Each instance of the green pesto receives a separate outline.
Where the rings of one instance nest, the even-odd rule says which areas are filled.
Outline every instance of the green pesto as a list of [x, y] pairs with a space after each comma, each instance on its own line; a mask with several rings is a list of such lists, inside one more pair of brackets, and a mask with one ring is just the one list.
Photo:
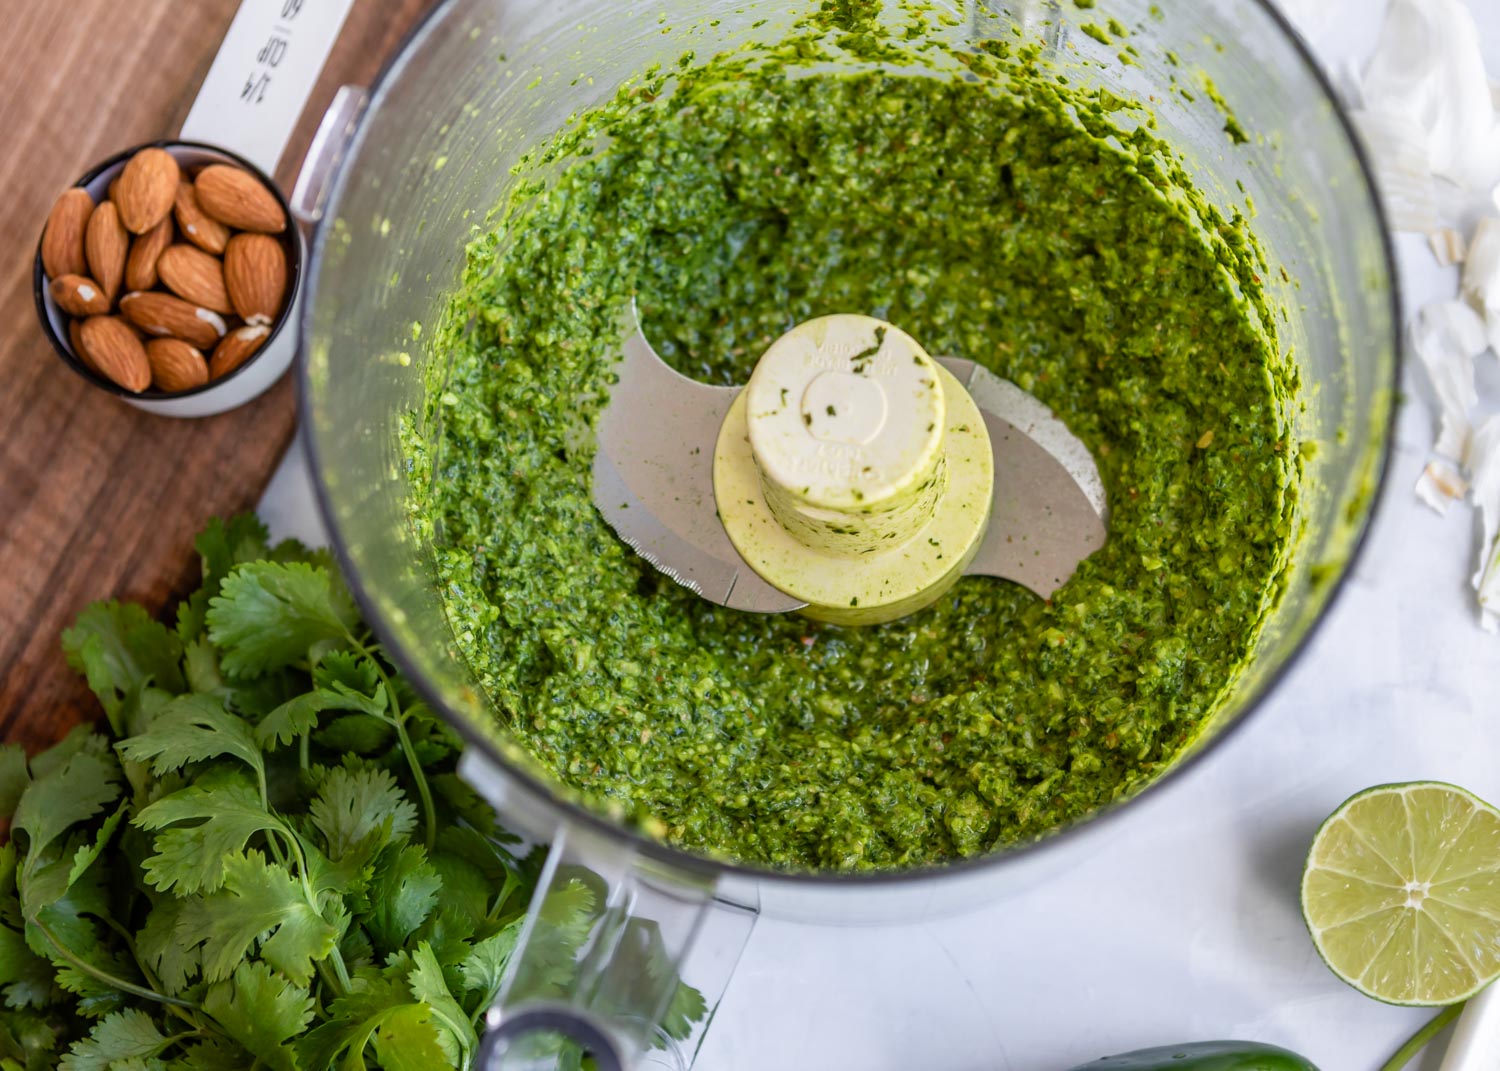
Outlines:
[[[680, 847], [786, 868], [868, 869], [930, 865], [1037, 837], [1130, 793], [1161, 773], [1215, 710], [1245, 662], [1284, 563], [1298, 466], [1282, 418], [1295, 386], [1279, 373], [1259, 276], [1265, 261], [1241, 218], [1224, 219], [1197, 196], [1146, 124], [1118, 133], [1111, 119], [1125, 104], [1061, 85], [1033, 50], [996, 41], [964, 53], [931, 49], [933, 66], [970, 72], [963, 82], [857, 66], [914, 52], [867, 19], [868, 3], [829, 0], [835, 16], [774, 49], [646, 75], [533, 154], [493, 233], [470, 246], [467, 271], [429, 353], [440, 378], [406, 440], [418, 529], [431, 543], [455, 634], [504, 729], [565, 785]], [[1095, 452], [1113, 508], [1110, 540], [1050, 602], [996, 579], [966, 579], [931, 609], [886, 627], [846, 629], [719, 609], [660, 576], [617, 539], [590, 504], [591, 424], [607, 384], [623, 306], [634, 295], [658, 351], [685, 373], [717, 383], [742, 383], [769, 342], [802, 320], [834, 312], [861, 312], [899, 323], [931, 352], [975, 359], [1048, 403]], [[835, 55], [852, 63], [849, 73], [798, 74], [793, 68]]]

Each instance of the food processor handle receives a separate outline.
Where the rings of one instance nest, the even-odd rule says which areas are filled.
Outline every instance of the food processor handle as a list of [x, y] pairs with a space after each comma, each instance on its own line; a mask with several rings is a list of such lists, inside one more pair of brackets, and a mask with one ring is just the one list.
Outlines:
[[584, 1053], [603, 1071], [688, 1070], [759, 915], [757, 892], [726, 893], [718, 869], [707, 865], [690, 870], [653, 858], [641, 843], [617, 831], [561, 820], [556, 805], [530, 794], [474, 748], [463, 757], [459, 772], [514, 826], [531, 830], [551, 842], [538, 876], [536, 890], [497, 989], [474, 1066], [477, 1071], [547, 1071], [576, 1066]]
[[1461, 1014], [1439, 1071], [1491, 1071], [1500, 1066], [1500, 988], [1492, 985], [1468, 1001]]

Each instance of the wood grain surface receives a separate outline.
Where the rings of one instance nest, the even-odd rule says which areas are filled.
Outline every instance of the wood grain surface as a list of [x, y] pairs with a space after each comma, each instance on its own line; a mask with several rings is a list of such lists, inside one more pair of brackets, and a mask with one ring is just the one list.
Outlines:
[[[84, 605], [100, 597], [140, 600], [156, 612], [193, 585], [198, 571], [191, 540], [208, 518], [253, 507], [293, 434], [295, 418], [291, 376], [253, 403], [223, 416], [184, 422], [144, 414], [89, 386], [58, 361], [38, 327], [32, 296], [32, 259], [45, 216], [56, 196], [94, 163], [132, 145], [176, 133], [239, 3], [234, 0], [38, 0], [6, 3], [7, 57], [0, 70], [0, 295], [0, 697], [0, 737], [40, 748], [98, 712], [96, 703], [64, 663], [58, 636]], [[283, 160], [278, 178], [285, 186], [295, 175], [319, 120], [339, 84], [367, 84], [431, 0], [357, 0]]]

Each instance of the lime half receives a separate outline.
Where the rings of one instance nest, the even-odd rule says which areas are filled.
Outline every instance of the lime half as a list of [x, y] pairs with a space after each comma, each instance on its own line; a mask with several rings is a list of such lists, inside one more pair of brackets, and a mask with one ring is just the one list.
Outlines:
[[1357, 794], [1340, 806], [1319, 829], [1309, 854], [1301, 885], [1302, 912], [1318, 952], [1336, 975], [1363, 993], [1388, 1003], [1438, 1006], [1463, 1001], [1500, 976], [1500, 812], [1463, 789], [1434, 781], [1373, 787]]

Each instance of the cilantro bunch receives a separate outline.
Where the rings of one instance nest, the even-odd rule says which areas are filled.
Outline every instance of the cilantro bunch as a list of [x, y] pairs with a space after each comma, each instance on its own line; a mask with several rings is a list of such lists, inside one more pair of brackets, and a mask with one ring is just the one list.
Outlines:
[[[95, 603], [64, 636], [65, 650], [103, 705], [109, 732], [82, 726], [51, 750], [29, 759], [13, 744], [0, 750], [0, 813], [11, 817], [11, 840], [0, 851], [0, 1070], [181, 1071], [468, 1068], [476, 1053], [480, 1020], [495, 998], [536, 886], [540, 854], [518, 855], [490, 807], [454, 773], [461, 744], [395, 671], [369, 633], [327, 556], [290, 541], [273, 547], [253, 516], [211, 525], [198, 540], [204, 581], [167, 628], [134, 604]], [[600, 909], [597, 890], [579, 878], [549, 898], [537, 939], [549, 953], [544, 984], [562, 993]], [[681, 1033], [704, 1009], [685, 985], [674, 1004]]]

